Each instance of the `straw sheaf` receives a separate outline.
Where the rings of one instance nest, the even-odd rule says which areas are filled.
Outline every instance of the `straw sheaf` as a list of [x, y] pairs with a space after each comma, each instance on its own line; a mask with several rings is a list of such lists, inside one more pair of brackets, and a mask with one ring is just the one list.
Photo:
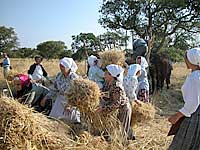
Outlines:
[[102, 68], [106, 68], [105, 67], [110, 64], [114, 64], [122, 66], [124, 66], [125, 60], [125, 55], [123, 51], [117, 50], [113, 50], [109, 51], [106, 51], [99, 53], [100, 57], [102, 61]]
[[108, 114], [102, 113], [104, 112], [100, 113], [95, 112], [96, 109], [99, 104], [100, 98], [102, 95], [97, 84], [94, 82], [87, 79], [77, 79], [73, 81], [69, 90], [66, 94], [66, 99], [68, 100], [68, 104], [72, 106], [76, 106], [80, 111], [81, 112], [84, 119], [84, 120], [88, 125], [89, 130], [92, 132], [96, 130], [103, 131], [107, 130], [111, 130], [117, 127], [118, 121], [117, 117], [117, 112], [113, 112]]
[[133, 102], [132, 105], [132, 113], [131, 122], [131, 126], [133, 126], [139, 123], [144, 123], [146, 122], [154, 119], [156, 110], [155, 109], [153, 105], [149, 103], [145, 103], [141, 102], [140, 103], [139, 105]]
[[0, 149], [5, 149], [30, 150], [34, 149], [35, 150], [44, 150], [49, 149], [47, 150], [64, 149], [66, 146], [71, 147], [74, 143], [68, 136], [69, 127], [57, 121], [51, 121], [41, 114], [35, 113], [30, 109], [14, 100], [7, 98], [0, 98], [0, 118], [1, 122], [0, 131], [0, 135], [2, 139], [0, 142]]
[[98, 86], [96, 83], [87, 79], [77, 79], [73, 81], [69, 90], [66, 94], [66, 97], [69, 105], [76, 106], [82, 112], [94, 111], [99, 104], [99, 99], [101, 94]]

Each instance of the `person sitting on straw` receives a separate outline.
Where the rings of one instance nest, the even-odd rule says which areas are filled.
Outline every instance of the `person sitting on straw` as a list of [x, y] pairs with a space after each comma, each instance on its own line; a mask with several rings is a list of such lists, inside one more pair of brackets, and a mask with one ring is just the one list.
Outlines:
[[44, 84], [45, 77], [51, 84], [52, 82], [43, 66], [42, 67], [41, 63], [43, 59], [43, 57], [38, 55], [36, 56], [35, 57], [35, 63], [31, 65], [28, 71], [28, 74], [30, 78], [33, 81], [31, 82], [41, 83], [43, 86]]
[[117, 109], [119, 109], [119, 112], [118, 117], [121, 123], [122, 123], [123, 131], [123, 137], [126, 139], [135, 139], [135, 137], [129, 137], [133, 135], [132, 134], [130, 129], [130, 125], [131, 115], [132, 111], [131, 106], [127, 97], [126, 96], [123, 85], [123, 75], [124, 69], [121, 67], [117, 65], [113, 64], [106, 66], [105, 76], [104, 77], [106, 82], [102, 90], [104, 92], [108, 92], [108, 97], [103, 98], [99, 107], [97, 110], [97, 112], [106, 112], [108, 113], [113, 111]]
[[183, 107], [175, 114], [173, 115], [168, 119], [173, 125], [180, 121], [179, 120], [179, 119], [183, 120], [180, 124], [178, 131], [176, 132], [172, 142], [169, 148], [169, 150], [199, 150], [200, 148], [200, 48], [195, 48], [188, 50], [185, 54], [185, 62], [188, 69], [191, 69], [191, 72], [187, 77], [181, 89], [183, 95], [183, 99], [185, 103]]
[[47, 115], [49, 114], [52, 107], [52, 101], [50, 98], [46, 103], [42, 104], [41, 103], [41, 102], [43, 98], [47, 93], [48, 95], [49, 89], [41, 85], [35, 83], [31, 83], [30, 80], [30, 79], [27, 75], [23, 74], [18, 74], [16, 75], [15, 76], [13, 80], [14, 84], [14, 86], [13, 97], [17, 99], [20, 103], [28, 105], [29, 107], [33, 107], [36, 111], [41, 112], [43, 112], [43, 114]]
[[149, 102], [149, 84], [147, 76], [147, 72], [148, 64], [145, 58], [141, 56], [138, 56], [136, 59], [136, 63], [139, 64], [140, 64], [141, 68], [141, 74], [138, 78], [139, 86], [138, 85], [138, 90], [137, 99], [142, 101], [145, 102]]
[[78, 111], [76, 107], [66, 107], [67, 105], [67, 101], [65, 97], [65, 93], [69, 90], [73, 80], [79, 78], [79, 76], [74, 72], [76, 72], [78, 68], [76, 64], [72, 58], [69, 58], [65, 57], [60, 60], [60, 71], [62, 71], [58, 73], [55, 78], [54, 85], [51, 89], [50, 87], [50, 92], [49, 92], [44, 100], [45, 102], [45, 100], [54, 96], [57, 95], [55, 102], [49, 116], [60, 119], [65, 119], [65, 121], [69, 121], [71, 123], [80, 123], [80, 112]]
[[141, 66], [138, 64], [133, 64], [129, 66], [128, 67], [128, 72], [126, 76], [124, 77], [123, 84], [126, 94], [129, 99], [130, 102], [137, 100], [137, 95], [136, 95], [138, 87], [138, 79], [137, 79], [141, 74]]
[[100, 89], [104, 88], [103, 87], [104, 81], [104, 73], [102, 69], [101, 68], [101, 63], [100, 58], [99, 60], [96, 56], [92, 55], [88, 57], [88, 63], [90, 67], [89, 66], [88, 76], [89, 80], [91, 80], [97, 83]]

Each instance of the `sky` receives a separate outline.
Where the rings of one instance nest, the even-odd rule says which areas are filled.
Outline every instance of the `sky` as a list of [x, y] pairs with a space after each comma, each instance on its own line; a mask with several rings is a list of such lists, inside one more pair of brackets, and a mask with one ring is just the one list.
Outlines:
[[35, 48], [39, 43], [44, 42], [50, 40], [60, 40], [66, 43], [69, 49], [72, 41], [71, 38], [72, 35], [76, 35], [80, 33], [86, 33], [91, 32], [97, 35], [107, 31], [98, 23], [99, 15], [100, 15], [98, 11], [102, 3], [102, 0], [0, 0], [0, 26], [13, 27], [19, 39], [20, 47], [28, 47]]

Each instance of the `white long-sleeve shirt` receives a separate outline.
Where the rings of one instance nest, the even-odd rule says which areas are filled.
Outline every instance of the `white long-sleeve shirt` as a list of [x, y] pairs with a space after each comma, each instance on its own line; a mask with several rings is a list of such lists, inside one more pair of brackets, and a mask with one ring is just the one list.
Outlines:
[[187, 117], [191, 117], [192, 114], [196, 111], [199, 106], [200, 102], [200, 70], [195, 70], [197, 71], [193, 71], [190, 75], [188, 75], [182, 87], [182, 91], [183, 97], [185, 103], [183, 107], [179, 111], [185, 115]]
[[123, 81], [123, 85], [126, 93], [126, 95], [129, 99], [129, 101], [137, 100], [137, 96], [136, 93], [137, 95], [138, 83], [137, 76], [131, 76], [127, 75], [127, 77], [126, 75]]

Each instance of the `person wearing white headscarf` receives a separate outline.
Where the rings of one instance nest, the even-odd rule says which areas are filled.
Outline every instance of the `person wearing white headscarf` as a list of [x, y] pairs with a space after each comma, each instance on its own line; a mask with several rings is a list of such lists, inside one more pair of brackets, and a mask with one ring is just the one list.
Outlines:
[[77, 123], [75, 122], [80, 122], [80, 112], [74, 107], [65, 109], [67, 105], [67, 100], [64, 95], [70, 88], [71, 84], [73, 84], [73, 80], [78, 78], [79, 76], [74, 72], [76, 72], [78, 68], [76, 64], [72, 58], [69, 58], [65, 57], [60, 60], [60, 71], [57, 75], [54, 82], [54, 86], [50, 88], [50, 92], [47, 94], [47, 98], [56, 96], [56, 100], [51, 111], [49, 116], [57, 118], [61, 118], [66, 120], [67, 121]]
[[123, 84], [126, 94], [129, 99], [130, 102], [133, 102], [131, 101], [137, 100], [137, 95], [136, 95], [138, 87], [138, 79], [136, 79], [140, 76], [141, 72], [141, 66], [138, 64], [133, 64], [128, 67], [128, 72], [126, 76], [124, 77]]
[[104, 73], [99, 62], [100, 62], [100, 58], [99, 60], [96, 56], [92, 55], [88, 57], [88, 61], [89, 67], [88, 76], [89, 80], [91, 80], [95, 82], [96, 82], [100, 89], [104, 88], [103, 87], [104, 81]]
[[136, 60], [136, 63], [140, 65], [141, 67], [141, 74], [138, 78], [139, 85], [138, 88], [138, 92], [137, 96], [138, 100], [140, 100], [144, 102], [149, 102], [149, 84], [147, 74], [147, 70], [149, 65], [148, 64], [145, 58], [141, 56], [138, 56]]
[[199, 150], [200, 148], [200, 142], [199, 144], [200, 138], [200, 48], [193, 48], [189, 50], [188, 50], [185, 55], [185, 62], [188, 69], [191, 69], [191, 72], [187, 77], [181, 89], [182, 91], [183, 99], [185, 103], [183, 107], [176, 113], [167, 119], [172, 123], [172, 126], [181, 120], [179, 119], [183, 120], [180, 125], [178, 131], [176, 132], [172, 142], [169, 148], [169, 150]]
[[132, 111], [131, 106], [125, 92], [123, 85], [122, 86], [123, 80], [123, 75], [124, 69], [121, 67], [117, 65], [113, 64], [106, 66], [105, 77], [104, 76], [106, 82], [102, 90], [102, 92], [107, 93], [107, 96], [104, 96], [101, 100], [100, 106], [97, 112], [100, 112], [109, 113], [118, 109], [119, 115], [118, 113], [118, 117], [120, 121], [122, 124], [124, 133], [123, 134], [124, 139], [135, 139], [135, 137], [130, 133], [132, 133], [130, 127], [131, 115]]

